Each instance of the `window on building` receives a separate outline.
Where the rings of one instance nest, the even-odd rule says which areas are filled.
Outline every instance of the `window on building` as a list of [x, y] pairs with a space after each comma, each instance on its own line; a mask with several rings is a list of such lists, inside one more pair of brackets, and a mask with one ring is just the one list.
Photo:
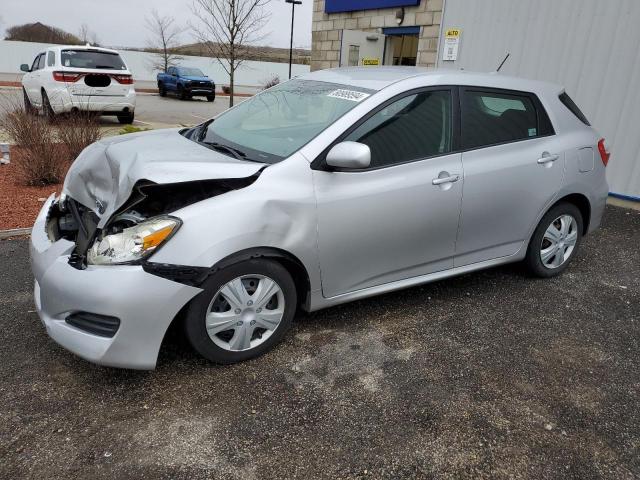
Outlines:
[[522, 95], [468, 90], [463, 90], [463, 104], [461, 124], [462, 130], [462, 143], [464, 148], [474, 148], [536, 137], [548, 133], [545, 131], [541, 132], [538, 123], [538, 118], [535, 106], [531, 97]]
[[357, 45], [350, 45], [349, 47], [348, 60], [348, 66], [358, 66], [359, 64], [359, 48], [361, 48]]
[[371, 148], [371, 168], [377, 168], [422, 159], [451, 151], [451, 95], [448, 91], [428, 91], [406, 96], [383, 108], [355, 129], [345, 140], [363, 143]]

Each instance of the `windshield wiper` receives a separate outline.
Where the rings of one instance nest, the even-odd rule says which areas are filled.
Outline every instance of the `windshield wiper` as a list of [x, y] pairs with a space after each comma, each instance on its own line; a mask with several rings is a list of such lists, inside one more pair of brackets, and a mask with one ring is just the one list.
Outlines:
[[217, 150], [221, 150], [231, 154], [234, 158], [242, 160], [246, 159], [246, 154], [241, 151], [223, 144], [215, 142], [200, 142], [210, 147]]

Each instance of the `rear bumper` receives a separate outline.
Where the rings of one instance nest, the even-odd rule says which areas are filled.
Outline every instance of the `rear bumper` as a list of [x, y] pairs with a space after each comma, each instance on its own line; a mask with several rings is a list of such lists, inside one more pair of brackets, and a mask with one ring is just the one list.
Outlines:
[[[139, 369], [153, 369], [156, 364], [158, 352], [166, 330], [180, 309], [202, 290], [147, 273], [139, 266], [90, 266], [84, 270], [78, 270], [68, 265], [68, 258], [74, 247], [72, 242], [61, 240], [53, 243], [47, 238], [44, 227], [46, 214], [53, 200], [53, 195], [45, 204], [33, 228], [30, 247], [32, 269], [35, 277], [34, 297], [37, 312], [50, 337], [66, 349], [89, 361], [106, 366]], [[120, 322], [119, 327], [113, 337], [100, 336], [71, 325], [64, 320], [70, 315], [78, 312], [85, 312], [117, 318]]]
[[56, 114], [69, 112], [75, 109], [85, 111], [111, 113], [114, 114], [121, 113], [134, 112], [136, 103], [136, 96], [135, 91], [132, 87], [125, 95], [96, 95], [90, 96], [73, 94], [65, 88], [61, 88], [52, 92], [48, 92], [49, 99], [53, 110]]

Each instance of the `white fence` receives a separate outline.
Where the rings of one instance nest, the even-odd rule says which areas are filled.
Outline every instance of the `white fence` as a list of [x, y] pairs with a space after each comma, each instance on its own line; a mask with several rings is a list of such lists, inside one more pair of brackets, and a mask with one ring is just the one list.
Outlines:
[[[243, 90], [254, 91], [260, 87], [262, 83], [276, 75], [282, 80], [288, 79], [288, 64], [282, 63], [251, 61], [244, 61], [236, 72], [235, 84], [242, 87], [237, 91], [242, 94]], [[24, 63], [31, 65], [36, 55], [51, 45], [39, 43], [0, 40], [0, 74], [20, 74], [20, 65]], [[143, 82], [155, 82], [157, 72], [151, 68], [155, 55], [145, 52], [124, 50], [120, 50], [121, 55], [132, 73], [136, 81]], [[211, 77], [218, 85], [226, 85], [230, 82], [228, 76], [216, 58], [184, 56], [180, 63], [181, 65], [198, 68]], [[293, 64], [292, 75], [297, 76], [309, 72], [310, 67], [306, 65]]]

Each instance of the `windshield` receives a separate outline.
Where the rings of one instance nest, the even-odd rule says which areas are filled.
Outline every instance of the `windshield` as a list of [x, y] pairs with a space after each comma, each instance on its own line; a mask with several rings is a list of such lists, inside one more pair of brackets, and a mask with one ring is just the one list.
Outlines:
[[120, 54], [94, 50], [62, 50], [61, 55], [62, 65], [66, 67], [96, 69], [103, 69], [126, 70], [126, 66], [119, 55]]
[[206, 131], [200, 137], [202, 143], [211, 144], [225, 144], [243, 152], [251, 159], [264, 162], [274, 163], [289, 156], [307, 143], [335, 121], [370, 95], [374, 91], [352, 86], [308, 80], [294, 79], [271, 88], [243, 102], [217, 118], [206, 127]]
[[180, 75], [187, 76], [193, 76], [204, 77], [205, 75], [200, 69], [194, 68], [184, 68], [182, 67], [178, 70]]

